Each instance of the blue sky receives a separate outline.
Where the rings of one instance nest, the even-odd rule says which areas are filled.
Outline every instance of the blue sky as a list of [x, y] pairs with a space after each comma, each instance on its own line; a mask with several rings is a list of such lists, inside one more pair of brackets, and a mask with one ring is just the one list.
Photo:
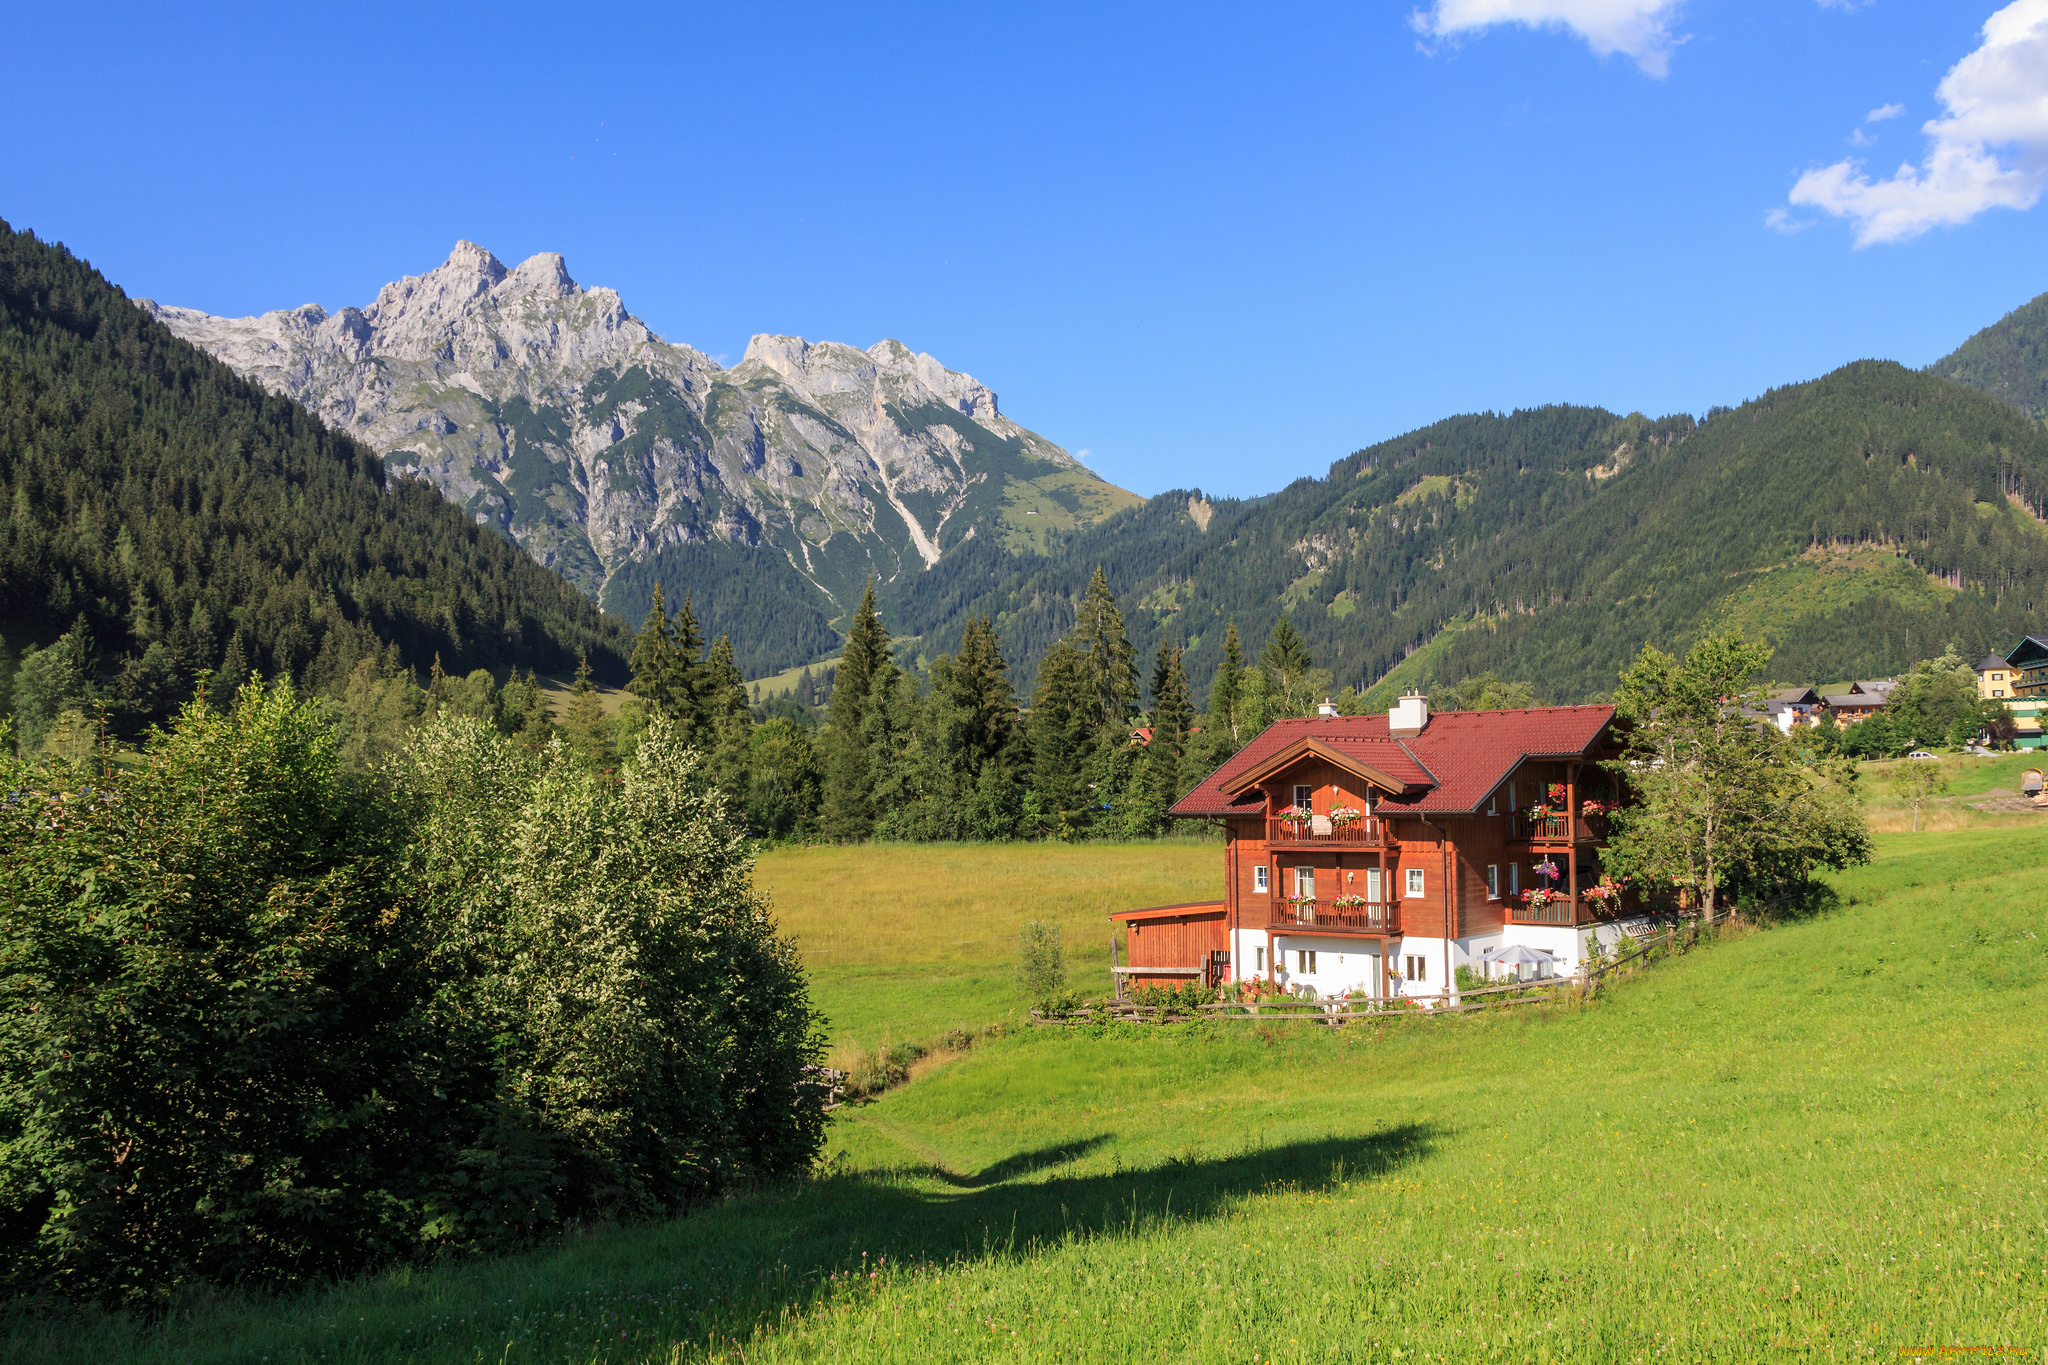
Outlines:
[[20, 6], [8, 21], [17, 60], [0, 92], [0, 217], [69, 244], [133, 294], [233, 315], [304, 303], [366, 304], [385, 280], [433, 267], [464, 237], [510, 261], [554, 249], [581, 283], [611, 285], [656, 331], [735, 362], [754, 331], [867, 344], [892, 336], [988, 383], [1009, 413], [1136, 491], [1268, 492], [1357, 448], [1456, 412], [1569, 401], [1694, 414], [1871, 355], [1922, 365], [2048, 287], [2048, 209], [2033, 207], [2048, 176], [2048, 0], [1868, 0], [1420, 0], [1340, 6], [376, 6]]

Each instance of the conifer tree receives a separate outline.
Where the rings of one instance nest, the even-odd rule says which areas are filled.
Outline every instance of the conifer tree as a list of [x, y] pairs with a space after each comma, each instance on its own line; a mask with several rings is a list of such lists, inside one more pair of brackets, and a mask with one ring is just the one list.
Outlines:
[[943, 687], [935, 679], [934, 700], [937, 707], [937, 740], [950, 768], [970, 780], [979, 778], [985, 767], [993, 764], [1007, 769], [1013, 762], [1018, 741], [1016, 707], [999, 641], [987, 615], [970, 616], [959, 652], [944, 673]]
[[1089, 798], [1083, 773], [1089, 756], [1091, 733], [1085, 662], [1069, 638], [1059, 638], [1041, 662], [1029, 717], [1031, 801], [1045, 830], [1062, 838], [1085, 831]]
[[649, 610], [634, 641], [630, 660], [632, 675], [627, 689], [644, 700], [651, 711], [671, 715], [676, 682], [677, 652], [673, 625], [668, 614], [661, 585], [656, 583]]
[[1265, 714], [1255, 718], [1261, 728], [1277, 718], [1310, 715], [1331, 680], [1328, 671], [1316, 669], [1306, 643], [1287, 616], [1282, 614], [1261, 654], [1258, 667], [1261, 677]]
[[1183, 762], [1188, 752], [1189, 731], [1193, 720], [1193, 707], [1184, 667], [1183, 652], [1178, 646], [1163, 643], [1157, 656], [1151, 720], [1152, 736], [1145, 750], [1143, 768], [1149, 803], [1155, 807], [1163, 819], [1164, 813], [1181, 795]]
[[1125, 624], [1102, 567], [1098, 565], [1078, 606], [1073, 634], [1087, 681], [1087, 702], [1093, 727], [1123, 726], [1128, 722], [1138, 697], [1138, 677], [1134, 650], [1128, 638]]
[[579, 658], [570, 699], [565, 709], [564, 725], [570, 749], [582, 762], [591, 767], [607, 766], [613, 757], [610, 729], [603, 712], [602, 703], [591, 681], [591, 671], [586, 657]]
[[1241, 747], [1247, 737], [1240, 732], [1239, 703], [1243, 693], [1244, 655], [1235, 621], [1232, 617], [1227, 624], [1223, 648], [1223, 656], [1211, 688], [1209, 702], [1211, 728], [1228, 733], [1232, 752]]
[[699, 749], [708, 749], [713, 742], [715, 708], [711, 696], [711, 684], [705, 661], [705, 638], [694, 613], [691, 597], [686, 593], [684, 602], [673, 619], [671, 636], [674, 649], [674, 662], [670, 693], [671, 714], [683, 724], [686, 741]]
[[875, 605], [874, 582], [869, 580], [849, 631], [835, 677], [823, 737], [825, 778], [822, 829], [834, 839], [864, 839], [872, 830], [877, 813], [873, 799], [867, 728], [870, 695], [879, 676], [896, 669], [889, 653], [888, 636]]
[[745, 681], [736, 663], [735, 653], [729, 636], [721, 635], [712, 647], [705, 663], [705, 702], [711, 739], [710, 749], [712, 778], [735, 816], [745, 810], [750, 782], [749, 759], [752, 719]]

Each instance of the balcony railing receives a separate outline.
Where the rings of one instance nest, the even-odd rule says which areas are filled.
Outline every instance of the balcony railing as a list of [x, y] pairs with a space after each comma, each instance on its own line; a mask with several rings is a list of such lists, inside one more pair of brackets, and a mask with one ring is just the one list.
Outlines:
[[1326, 816], [1316, 816], [1307, 821], [1292, 821], [1274, 818], [1267, 819], [1267, 842], [1273, 845], [1299, 845], [1321, 847], [1385, 847], [1384, 823], [1376, 817], [1362, 817], [1343, 823], [1334, 822]]
[[1332, 899], [1320, 899], [1309, 903], [1284, 900], [1276, 901], [1274, 908], [1275, 920], [1281, 925], [1379, 933], [1394, 932], [1398, 921], [1397, 904], [1389, 902], [1369, 902], [1362, 904], [1339, 905]]
[[1558, 898], [1539, 905], [1517, 901], [1508, 901], [1506, 918], [1510, 923], [1531, 924], [1572, 925], [1580, 922], [1576, 898]]
[[1597, 842], [1607, 837], [1606, 815], [1581, 812], [1575, 815], [1559, 812], [1537, 817], [1524, 810], [1515, 814], [1514, 838], [1526, 841], [1548, 843]]

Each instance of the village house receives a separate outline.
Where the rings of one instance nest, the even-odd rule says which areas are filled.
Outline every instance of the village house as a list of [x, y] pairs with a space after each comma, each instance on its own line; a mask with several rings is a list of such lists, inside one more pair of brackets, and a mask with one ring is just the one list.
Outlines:
[[1411, 694], [1385, 714], [1345, 718], [1326, 703], [1318, 716], [1277, 720], [1171, 809], [1175, 816], [1212, 818], [1224, 826], [1225, 896], [1221, 901], [1117, 911], [1110, 918], [1128, 927], [1128, 960], [1114, 968], [1131, 985], [1260, 980], [1315, 995], [1436, 996], [1453, 984], [1459, 966], [1493, 978], [1573, 973], [1584, 963], [1590, 938], [1612, 943], [1635, 912], [1634, 898], [1603, 880], [1598, 849], [1615, 796], [1613, 780], [1599, 765], [1619, 758], [1612, 706], [1598, 705], [1431, 714], [1425, 699]]
[[[2048, 747], [2048, 637], [2029, 635], [2004, 657], [2002, 670], [1992, 668], [1996, 655], [1978, 669], [1980, 695], [1990, 686], [2004, 687], [2011, 695], [2007, 707], [2017, 727], [2016, 748], [2037, 749]], [[2004, 676], [1996, 682], [1987, 681], [1987, 674], [1993, 676], [2002, 671]]]
[[1895, 679], [1853, 681], [1845, 692], [1829, 694], [1821, 698], [1821, 703], [1840, 725], [1849, 725], [1861, 722], [1883, 708], [1897, 683]]

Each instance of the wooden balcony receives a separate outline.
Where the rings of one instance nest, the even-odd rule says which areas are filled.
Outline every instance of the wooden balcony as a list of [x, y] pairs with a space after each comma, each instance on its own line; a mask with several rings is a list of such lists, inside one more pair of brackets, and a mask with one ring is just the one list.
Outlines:
[[1328, 930], [1338, 932], [1384, 934], [1398, 932], [1398, 903], [1372, 902], [1350, 905], [1337, 905], [1333, 899], [1325, 898], [1306, 903], [1277, 899], [1273, 905], [1274, 927]]
[[1608, 835], [1606, 814], [1579, 813], [1575, 815], [1560, 812], [1534, 818], [1525, 810], [1513, 815], [1512, 839], [1535, 844], [1601, 843]]
[[1583, 917], [1583, 907], [1577, 897], [1552, 900], [1540, 906], [1513, 900], [1506, 903], [1506, 918], [1508, 923], [1538, 925], [1574, 925], [1591, 921]]
[[1364, 817], [1341, 824], [1319, 815], [1307, 823], [1270, 818], [1266, 822], [1266, 839], [1271, 848], [1303, 847], [1325, 849], [1381, 849], [1388, 846], [1384, 823], [1376, 817]]

